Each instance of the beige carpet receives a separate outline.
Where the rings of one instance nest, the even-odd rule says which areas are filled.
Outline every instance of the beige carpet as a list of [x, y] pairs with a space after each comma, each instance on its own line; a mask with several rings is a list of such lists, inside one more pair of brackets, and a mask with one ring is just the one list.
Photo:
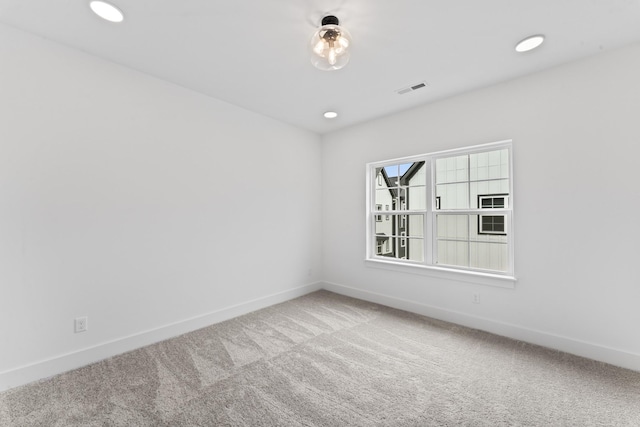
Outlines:
[[58, 376], [0, 394], [0, 426], [408, 426], [640, 426], [640, 373], [635, 372], [326, 292], [321, 291]]

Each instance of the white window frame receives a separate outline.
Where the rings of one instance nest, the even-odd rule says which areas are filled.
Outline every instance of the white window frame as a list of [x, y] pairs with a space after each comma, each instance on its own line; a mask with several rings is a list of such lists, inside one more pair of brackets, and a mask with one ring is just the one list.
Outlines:
[[[505, 140], [491, 143], [377, 162], [367, 163], [367, 181], [367, 233], [366, 262], [368, 266], [410, 273], [414, 273], [466, 282], [511, 288], [515, 286], [513, 207], [514, 205], [512, 140]], [[400, 215], [422, 214], [424, 219], [424, 249], [424, 262], [378, 256], [375, 252], [375, 222], [371, 218], [372, 212], [375, 212], [375, 198], [376, 168], [392, 165], [421, 161], [425, 162], [427, 180], [426, 185], [427, 206], [423, 209], [398, 210], [392, 213]], [[435, 190], [435, 161], [440, 158], [491, 151], [508, 148], [509, 158], [509, 192], [505, 202], [505, 208], [482, 209], [480, 205], [476, 208], [461, 210], [445, 210], [436, 205]], [[486, 215], [505, 215], [505, 230], [508, 237], [507, 242], [508, 270], [504, 272], [457, 266], [445, 266], [437, 264], [435, 217], [439, 214]]]

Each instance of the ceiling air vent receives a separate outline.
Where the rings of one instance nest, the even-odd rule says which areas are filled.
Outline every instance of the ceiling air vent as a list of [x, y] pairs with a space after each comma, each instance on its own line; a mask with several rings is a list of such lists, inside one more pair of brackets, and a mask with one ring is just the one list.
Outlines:
[[421, 82], [407, 87], [396, 90], [396, 93], [400, 94], [400, 95], [417, 90], [423, 88], [427, 86], [427, 82]]

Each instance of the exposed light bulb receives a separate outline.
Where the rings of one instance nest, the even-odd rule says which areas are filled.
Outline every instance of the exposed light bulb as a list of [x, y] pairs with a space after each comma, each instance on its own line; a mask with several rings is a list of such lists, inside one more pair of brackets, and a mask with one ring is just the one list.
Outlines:
[[327, 58], [330, 65], [335, 66], [336, 62], [336, 50], [332, 48], [330, 48], [329, 51], [328, 56]]
[[322, 55], [324, 48], [324, 40], [320, 40], [316, 45], [313, 50], [318, 55]]
[[338, 25], [339, 21], [335, 16], [325, 16], [322, 21], [322, 25], [313, 35], [310, 44], [312, 53], [311, 62], [319, 69], [328, 71], [340, 69], [348, 63], [350, 55], [349, 50], [351, 36], [347, 30]]

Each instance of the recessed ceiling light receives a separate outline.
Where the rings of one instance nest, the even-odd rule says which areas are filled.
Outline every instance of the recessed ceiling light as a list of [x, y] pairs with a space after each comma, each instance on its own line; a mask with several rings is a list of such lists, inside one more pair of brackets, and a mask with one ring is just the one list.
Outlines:
[[514, 49], [518, 52], [526, 52], [534, 49], [538, 47], [543, 43], [544, 39], [544, 35], [535, 35], [526, 38], [518, 43]]
[[95, 13], [100, 17], [111, 22], [122, 22], [124, 18], [123, 12], [115, 6], [109, 3], [102, 1], [95, 0], [90, 2], [90, 7], [94, 13]]
[[328, 111], [324, 113], [324, 117], [328, 119], [332, 119], [337, 117], [338, 116], [337, 112], [332, 111]]

